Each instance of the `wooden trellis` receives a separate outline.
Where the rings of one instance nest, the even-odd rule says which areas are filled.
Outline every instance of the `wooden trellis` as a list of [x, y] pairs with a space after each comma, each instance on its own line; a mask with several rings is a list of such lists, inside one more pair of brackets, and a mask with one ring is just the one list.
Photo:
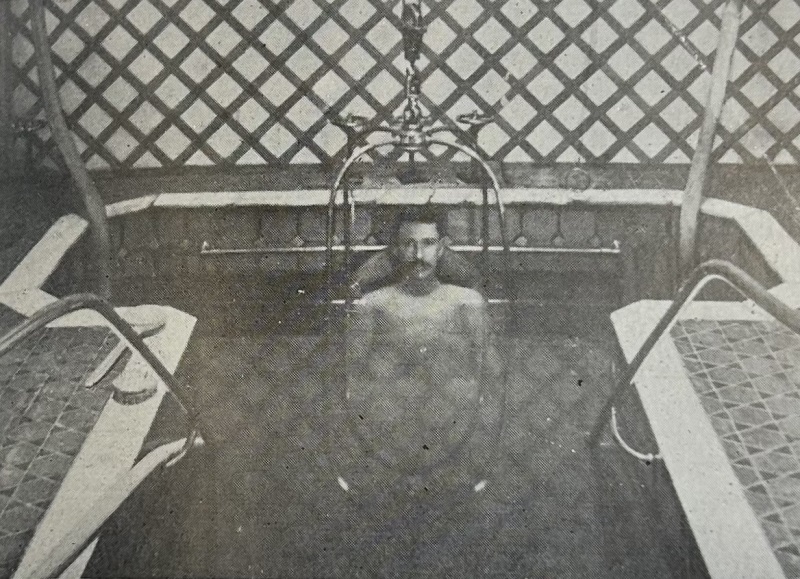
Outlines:
[[[271, 2], [260, 0], [73, 0], [48, 3], [50, 37], [66, 112], [90, 168], [180, 167], [186, 165], [250, 165], [325, 162], [341, 158], [345, 136], [323, 116], [327, 109], [386, 119], [401, 105], [403, 74], [396, 4], [378, 0], [302, 0]], [[423, 68], [425, 105], [433, 114], [451, 117], [475, 109], [498, 111], [497, 122], [481, 132], [481, 145], [495, 160], [543, 163], [572, 162], [688, 163], [695, 148], [709, 76], [669, 29], [677, 28], [710, 66], [716, 46], [722, 0], [568, 0], [545, 2], [528, 0], [445, 0], [430, 2]], [[800, 55], [800, 7], [797, 0], [746, 1], [729, 95], [711, 162], [751, 162], [765, 156], [784, 164], [800, 161]], [[17, 116], [41, 115], [25, 0], [12, 0], [16, 78], [15, 105]], [[43, 135], [36, 137], [40, 158], [52, 155], [53, 144]]]

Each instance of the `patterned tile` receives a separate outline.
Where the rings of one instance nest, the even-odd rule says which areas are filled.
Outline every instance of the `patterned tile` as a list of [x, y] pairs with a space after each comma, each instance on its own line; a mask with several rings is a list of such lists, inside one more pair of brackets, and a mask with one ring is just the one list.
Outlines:
[[[762, 399], [760, 395], [755, 391], [735, 385], [727, 385], [723, 384], [716, 388], [717, 397], [728, 407], [732, 406], [747, 405], [754, 405], [758, 402], [758, 407], [755, 409], [763, 408]], [[756, 424], [759, 422], [755, 422], [751, 424]]]
[[23, 478], [25, 474], [25, 471], [11, 465], [5, 464], [0, 467], [0, 492], [15, 488]]
[[30, 505], [28, 505], [12, 500], [7, 506], [0, 517], [0, 528], [10, 534], [14, 534], [33, 529], [41, 517], [44, 513], [43, 509]]
[[721, 328], [714, 327], [705, 331], [695, 333], [691, 338], [691, 343], [695, 349], [699, 352], [706, 348], [714, 348], [726, 345], [728, 343]]
[[797, 351], [797, 340], [795, 335], [791, 334], [778, 333], [774, 333], [763, 336], [763, 345], [766, 350], [764, 353], [775, 353], [784, 350], [792, 350]]
[[777, 478], [770, 482], [768, 489], [772, 494], [777, 505], [785, 507], [800, 503], [800, 478], [791, 475]]
[[738, 358], [735, 353], [726, 351], [719, 345], [699, 351], [698, 354], [699, 360], [707, 366], [705, 367], [714, 367], [712, 366], [726, 367], [736, 362]]
[[778, 523], [778, 524], [767, 521], [763, 521], [762, 526], [771, 544], [777, 547], [784, 546], [793, 542], [794, 538], [785, 525]]
[[50, 421], [55, 420], [64, 409], [64, 402], [50, 399], [44, 396], [40, 396], [31, 403], [25, 410], [24, 415], [27, 418], [34, 421]]
[[767, 396], [775, 394], [788, 393], [793, 392], [797, 390], [797, 386], [789, 379], [785, 373], [780, 373], [770, 376], [756, 378], [751, 381], [754, 388], [764, 395]]
[[737, 342], [731, 344], [731, 349], [737, 353], [737, 354], [751, 356], [763, 356], [774, 352], [771, 348], [760, 339], [748, 340]]
[[46, 508], [57, 492], [60, 484], [54, 481], [29, 475], [19, 484], [13, 496], [14, 500], [27, 504], [36, 505]]
[[72, 463], [72, 457], [51, 452], [43, 451], [33, 461], [27, 472], [32, 475], [47, 478], [51, 480], [60, 481], [66, 474]]
[[[719, 323], [694, 320], [684, 327], [684, 322], [677, 324], [672, 338], [680, 344], [679, 351], [684, 358], [684, 365], [715, 430], [718, 434], [752, 507], [761, 520], [764, 531], [788, 577], [800, 577], [800, 370], [800, 338], [776, 323]], [[720, 360], [731, 360], [725, 367], [720, 365]]]
[[782, 394], [764, 399], [764, 404], [772, 413], [777, 418], [781, 418], [791, 416], [796, 416], [800, 415], [800, 398], [795, 391], [794, 393]]
[[86, 437], [86, 433], [57, 426], [53, 429], [42, 447], [43, 449], [66, 455], [73, 456], [77, 455]]
[[8, 445], [0, 448], [0, 464], [7, 465], [22, 469], [27, 467], [36, 455], [38, 450], [37, 445], [22, 442]]
[[788, 441], [784, 435], [777, 428], [773, 429], [767, 426], [760, 426], [747, 430], [739, 431], [739, 435], [746, 446], [750, 448], [768, 450], [787, 445]]
[[716, 432], [722, 436], [736, 431], [736, 425], [732, 419], [728, 416], [712, 415], [710, 418]]
[[20, 443], [28, 443], [39, 446], [43, 443], [50, 431], [52, 424], [47, 422], [41, 422], [28, 419], [23, 416], [18, 419], [13, 421], [6, 430], [5, 434], [8, 438]]
[[793, 348], [781, 351], [775, 353], [775, 358], [786, 368], [793, 369], [800, 365], [800, 348]]
[[744, 446], [741, 442], [733, 440], [724, 439], [722, 441], [723, 447], [731, 461], [737, 461], [743, 458], [747, 458], [749, 456]]
[[777, 554], [778, 559], [786, 573], [787, 577], [796, 577], [800, 576], [800, 556], [793, 554], [787, 553], [784, 551], [778, 551]]
[[[116, 343], [116, 338], [103, 328], [60, 328], [45, 330], [20, 344], [13, 350], [0, 358], [0, 383], [2, 387], [0, 419], [0, 576], [8, 575], [13, 570], [33, 530], [55, 495], [89, 431], [110, 395], [110, 385], [107, 378], [91, 389], [82, 388], [82, 380]], [[0, 323], [8, 318], [0, 307]]]
[[742, 358], [740, 362], [743, 369], [752, 377], [760, 377], [771, 376], [783, 370], [782, 366], [778, 362], [773, 359], [769, 359], [765, 357]]
[[738, 429], [745, 428], [749, 426], [761, 426], [767, 423], [774, 422], [772, 415], [765, 410], [751, 406], [743, 406], [735, 408], [728, 408], [728, 412]]
[[794, 530], [800, 530], [800, 505], [796, 505], [786, 510], [783, 512], [783, 516], [786, 519], [788, 526]]
[[709, 415], [720, 415], [720, 413], [725, 413], [725, 408], [718, 398], [715, 392], [711, 391], [700, 397], [701, 404]]
[[787, 472], [800, 472], [800, 462], [796, 456], [790, 450], [788, 453], [777, 451], [769, 451], [762, 454], [752, 456], [751, 461], [756, 469], [761, 473], [766, 473], [778, 475]]
[[713, 383], [709, 376], [703, 372], [698, 372], [690, 377], [692, 383], [695, 389], [698, 394], [703, 394], [714, 391]]
[[[763, 487], [763, 483], [759, 480], [758, 484], [752, 485], [745, 490], [746, 495], [750, 504], [758, 516], [764, 517], [768, 515], [773, 514], [777, 511], [777, 507], [774, 501], [766, 492]], [[741, 483], [745, 484], [744, 479]]]
[[736, 364], [732, 364], [729, 366], [710, 368], [707, 373], [708, 377], [716, 383], [719, 383], [729, 385], [735, 385], [740, 384], [749, 380], [749, 376]]
[[2, 535], [2, 530], [0, 530], [0, 572], [7, 571], [3, 576], [10, 576], [13, 569], [16, 565], [33, 533], [32, 529], [21, 533]]
[[800, 414], [780, 420], [778, 423], [779, 427], [790, 441], [795, 441], [800, 440]]

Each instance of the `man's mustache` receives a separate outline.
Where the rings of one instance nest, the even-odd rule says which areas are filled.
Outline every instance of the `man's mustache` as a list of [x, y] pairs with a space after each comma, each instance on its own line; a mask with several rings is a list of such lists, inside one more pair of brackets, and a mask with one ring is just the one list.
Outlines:
[[406, 262], [405, 267], [411, 268], [420, 266], [429, 267], [433, 267], [434, 264], [431, 263], [424, 260], [413, 260], [415, 261]]

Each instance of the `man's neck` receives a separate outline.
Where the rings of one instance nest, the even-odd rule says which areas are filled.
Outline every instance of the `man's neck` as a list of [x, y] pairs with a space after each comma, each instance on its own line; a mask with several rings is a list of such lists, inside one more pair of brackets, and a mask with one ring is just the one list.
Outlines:
[[403, 280], [398, 286], [400, 290], [409, 295], [419, 297], [428, 295], [438, 288], [441, 284], [436, 276], [431, 276], [422, 279], [410, 278]]

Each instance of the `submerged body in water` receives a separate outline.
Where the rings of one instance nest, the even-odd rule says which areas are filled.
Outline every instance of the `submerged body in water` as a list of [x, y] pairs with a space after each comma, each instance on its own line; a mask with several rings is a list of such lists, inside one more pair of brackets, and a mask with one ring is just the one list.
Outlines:
[[[425, 296], [410, 296], [393, 286], [370, 293], [356, 306], [348, 350], [350, 364], [357, 368], [369, 378], [378, 381], [401, 380], [412, 376], [437, 380], [456, 378], [475, 380], [475, 371], [481, 364], [488, 336], [486, 329], [485, 309], [482, 297], [473, 290], [451, 285], [439, 285]], [[464, 392], [465, 397], [475, 393]]]
[[[218, 442], [196, 452], [148, 483], [126, 509], [101, 543], [90, 576], [120, 576], [409, 577], [671, 577], [653, 561], [653, 546], [662, 538], [641, 528], [649, 520], [640, 508], [606, 513], [622, 483], [636, 491], [644, 480], [624, 478], [598, 479], [583, 440], [585, 427], [596, 414], [613, 382], [607, 372], [613, 349], [607, 336], [578, 341], [564, 337], [515, 337], [498, 334], [495, 341], [509, 368], [507, 386], [508, 411], [483, 492], [466, 487], [465, 500], [450, 500], [452, 492], [436, 493], [436, 481], [452, 482], [437, 470], [420, 483], [406, 484], [387, 476], [392, 470], [371, 462], [345, 423], [362, 420], [338, 412], [341, 400], [328, 378], [336, 369], [319, 348], [320, 336], [277, 335], [264, 338], [202, 338], [196, 341], [186, 367], [202, 398], [205, 420]], [[370, 492], [398, 490], [395, 501], [370, 502], [358, 482], [372, 476], [386, 485], [365, 489]], [[153, 435], [163, 436], [163, 428], [173, 428], [172, 439], [184, 433], [174, 422], [177, 409], [157, 425]], [[619, 550], [603, 555], [604, 542], [619, 533]], [[614, 561], [632, 565], [643, 552], [649, 560], [627, 571], [614, 566]], [[351, 486], [346, 493], [337, 482], [337, 471]], [[475, 449], [470, 440], [459, 455], [467, 456]]]
[[[420, 474], [453, 459], [475, 430], [484, 403], [500, 399], [489, 395], [490, 387], [499, 375], [498, 365], [491, 343], [486, 305], [482, 295], [477, 290], [442, 282], [438, 276], [440, 261], [445, 253], [440, 217], [428, 210], [416, 208], [401, 212], [394, 225], [387, 255], [394, 269], [389, 284], [365, 295], [349, 312], [344, 339], [344, 396], [355, 434], [367, 456], [373, 456], [384, 466], [400, 470], [405, 474]], [[474, 463], [467, 470], [480, 470]]]
[[[479, 420], [491, 422], [490, 413], [497, 420], [499, 364], [491, 343], [485, 304], [482, 296], [474, 290], [453, 285], [434, 283], [426, 294], [413, 295], [396, 286], [390, 286], [371, 293], [355, 306], [346, 338], [346, 398], [362, 441], [368, 440], [370, 448], [386, 463], [407, 471], [425, 470], [452, 457], [476, 428]], [[474, 476], [480, 467], [471, 464]]]

